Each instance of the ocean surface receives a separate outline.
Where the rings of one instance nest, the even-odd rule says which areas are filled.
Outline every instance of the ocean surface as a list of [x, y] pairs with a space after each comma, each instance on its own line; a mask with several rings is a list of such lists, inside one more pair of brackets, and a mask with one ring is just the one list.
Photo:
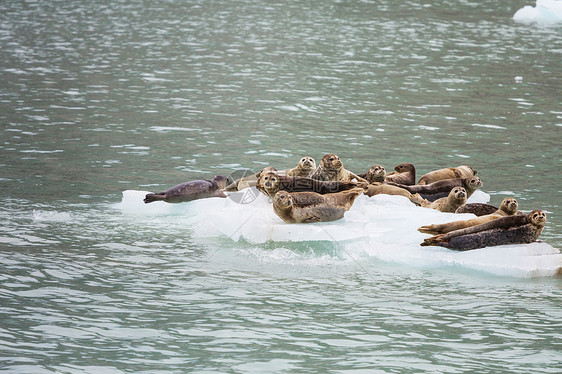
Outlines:
[[[557, 19], [561, 1], [546, 1], [513, 17], [524, 6], [535, 6], [532, 0], [364, 1], [99, 1], [25, 0], [0, 3], [0, 371], [12, 373], [464, 373], [559, 373], [562, 369], [562, 277], [554, 275], [562, 263], [561, 163], [562, 159], [562, 24]], [[338, 153], [346, 168], [360, 174], [376, 163], [390, 169], [403, 162], [414, 163], [418, 176], [439, 168], [470, 164], [485, 184], [473, 198], [498, 206], [504, 197], [516, 197], [523, 212], [542, 208], [549, 218], [538, 244], [490, 248], [464, 253], [417, 245], [425, 236], [414, 229], [420, 225], [454, 220], [452, 216], [413, 206], [399, 197], [360, 197], [343, 220], [328, 224], [286, 225], [277, 220], [264, 197], [255, 195], [248, 201], [215, 198], [180, 204], [142, 203], [143, 193], [161, 191], [185, 181], [258, 170], [270, 165], [283, 169], [294, 167], [305, 154], [319, 161], [324, 153]]]

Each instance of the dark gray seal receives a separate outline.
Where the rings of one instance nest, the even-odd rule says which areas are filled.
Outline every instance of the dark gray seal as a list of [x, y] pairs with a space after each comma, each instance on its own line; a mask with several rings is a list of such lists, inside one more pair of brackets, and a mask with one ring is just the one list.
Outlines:
[[198, 199], [214, 197], [219, 197], [226, 198], [227, 196], [221, 191], [229, 182], [225, 176], [217, 175], [211, 180], [196, 180], [183, 183], [175, 186], [163, 192], [155, 193], [150, 193], [145, 196], [144, 203], [150, 203], [156, 201], [164, 201], [170, 203], [177, 203], [186, 202]]
[[[418, 194], [425, 199], [432, 202], [440, 198], [448, 196], [451, 190], [456, 187], [464, 187], [467, 193], [467, 198], [471, 196], [478, 188], [482, 187], [483, 184], [479, 177], [474, 176], [467, 178], [456, 178], [443, 180], [423, 185], [408, 185], [393, 183], [387, 183], [407, 190], [413, 194]], [[494, 212], [499, 208], [495, 208], [492, 212]]]
[[497, 219], [478, 225], [427, 238], [421, 245], [424, 246], [442, 246], [453, 250], [464, 251], [491, 246], [530, 243], [536, 241], [542, 232], [546, 222], [546, 214], [541, 210], [534, 210], [527, 215], [513, 215]]
[[477, 216], [482, 216], [492, 214], [500, 208], [488, 204], [480, 203], [469, 203], [461, 206], [454, 213], [471, 213]]

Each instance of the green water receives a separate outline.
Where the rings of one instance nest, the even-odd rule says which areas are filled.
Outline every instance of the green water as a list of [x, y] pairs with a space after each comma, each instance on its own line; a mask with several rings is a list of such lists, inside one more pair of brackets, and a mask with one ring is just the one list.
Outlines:
[[363, 256], [350, 258], [338, 244], [252, 244], [219, 239], [201, 242], [184, 216], [128, 215], [112, 208], [124, 190], [162, 190], [184, 181], [272, 165], [282, 169], [292, 167], [303, 154], [319, 159], [326, 152], [338, 153], [347, 168], [361, 173], [377, 162], [389, 169], [402, 162], [413, 162], [419, 175], [438, 168], [466, 164], [476, 168], [494, 205], [510, 195], [518, 198], [521, 210], [544, 209], [549, 219], [541, 239], [556, 248], [562, 248], [560, 201], [562, 124], [562, 27], [516, 24], [511, 17], [526, 1], [434, 1], [380, 2], [158, 1], [78, 2], [38, 0], [0, 2], [0, 184], [3, 196], [0, 202], [0, 368], [9, 372], [33, 373], [130, 372], [351, 372], [525, 372], [544, 373], [561, 371], [561, 278], [519, 279], [459, 268], [413, 267]]

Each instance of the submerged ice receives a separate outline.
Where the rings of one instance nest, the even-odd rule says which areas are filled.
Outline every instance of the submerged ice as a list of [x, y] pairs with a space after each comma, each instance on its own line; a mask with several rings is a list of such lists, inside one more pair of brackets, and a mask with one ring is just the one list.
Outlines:
[[[149, 217], [160, 216], [185, 219], [194, 238], [227, 238], [234, 242], [243, 242], [258, 245], [274, 242], [283, 248], [283, 243], [335, 242], [343, 249], [343, 256], [353, 259], [366, 256], [374, 259], [418, 267], [455, 267], [483, 271], [495, 274], [522, 277], [553, 276], [562, 266], [562, 255], [559, 250], [543, 242], [529, 244], [498, 246], [463, 252], [458, 252], [439, 247], [421, 247], [420, 243], [430, 235], [418, 232], [416, 228], [427, 224], [448, 222], [475, 217], [471, 214], [442, 213], [436, 210], [416, 206], [403, 196], [379, 195], [368, 197], [362, 194], [341, 220], [331, 222], [308, 224], [286, 224], [275, 214], [267, 197], [261, 194], [250, 194], [251, 200], [238, 193], [227, 198], [208, 198], [180, 204], [157, 202], [147, 205], [142, 201], [146, 191], [123, 191], [122, 202], [114, 206], [125, 214]], [[478, 190], [471, 197], [468, 202], [488, 203], [490, 195]]]

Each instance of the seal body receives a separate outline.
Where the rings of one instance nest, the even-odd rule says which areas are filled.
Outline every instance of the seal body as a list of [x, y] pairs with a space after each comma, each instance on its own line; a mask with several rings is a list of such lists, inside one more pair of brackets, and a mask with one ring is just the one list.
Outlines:
[[228, 179], [223, 176], [217, 175], [211, 180], [195, 180], [177, 185], [163, 192], [157, 193], [150, 193], [145, 196], [144, 203], [150, 203], [156, 201], [164, 201], [170, 203], [177, 203], [186, 202], [198, 199], [214, 197], [220, 197], [224, 198], [227, 196], [220, 190], [226, 186]]
[[271, 166], [263, 169], [259, 172], [255, 174], [251, 174], [237, 179], [233, 182], [224, 188], [223, 191], [230, 192], [240, 191], [246, 188], [255, 187], [260, 173], [270, 171], [274, 171], [280, 175], [286, 175], [286, 171], [282, 170], [278, 170]]
[[481, 216], [491, 214], [497, 211], [499, 208], [488, 204], [480, 203], [468, 203], [470, 204], [465, 204], [459, 207], [454, 213], [471, 213], [477, 216]]
[[370, 183], [365, 189], [365, 194], [370, 197], [375, 195], [382, 194], [395, 195], [399, 195], [404, 196], [409, 198], [411, 197], [411, 193], [405, 189], [400, 187], [383, 183]]
[[457, 221], [441, 224], [437, 224], [422, 226], [417, 230], [421, 232], [434, 235], [447, 233], [453, 231], [477, 225], [500, 218], [516, 214], [518, 211], [518, 203], [516, 199], [512, 198], [507, 198], [502, 201], [499, 209], [493, 213], [466, 220]]
[[280, 191], [274, 196], [273, 203], [274, 212], [286, 223], [298, 223], [327, 222], [337, 220], [343, 218], [344, 214], [352, 205], [355, 199], [363, 192], [363, 188], [357, 188], [352, 190], [336, 193], [323, 195], [311, 192], [299, 192], [291, 193], [284, 191]]
[[410, 197], [410, 200], [414, 203], [423, 207], [425, 207], [438, 210], [442, 212], [449, 212], [454, 213], [458, 207], [466, 203], [467, 197], [466, 190], [462, 187], [456, 187], [451, 190], [448, 196], [443, 198], [438, 199], [433, 202], [423, 199], [419, 194], [415, 194]]
[[289, 176], [304, 177], [308, 177], [316, 168], [316, 164], [315, 160], [311, 157], [305, 156], [300, 160], [298, 165], [294, 168], [287, 171], [286, 175]]
[[415, 185], [415, 168], [413, 164], [409, 163], [403, 163], [394, 167], [395, 172], [390, 173], [386, 176], [385, 180], [387, 183], [390, 182], [396, 183], [404, 185]]
[[440, 180], [458, 178], [466, 178], [471, 177], [477, 174], [477, 171], [466, 165], [462, 165], [458, 167], [453, 167], [441, 169], [430, 172], [423, 175], [418, 182], [419, 185], [429, 184]]
[[[355, 188], [343, 191], [336, 193], [321, 194], [314, 192], [298, 192], [290, 193], [294, 206], [301, 207], [318, 206], [320, 205], [336, 207], [342, 207], [346, 210], [350, 209], [355, 199], [363, 193], [363, 188]], [[278, 193], [285, 192], [286, 191], [281, 191]]]
[[367, 183], [365, 179], [358, 176], [350, 171], [345, 169], [339, 157], [334, 154], [327, 154], [322, 157], [319, 165], [310, 176], [311, 179], [326, 181], [331, 181], [350, 182], [354, 179], [358, 181], [358, 182]]
[[501, 218], [478, 225], [427, 238], [421, 245], [426, 246], [435, 245], [461, 251], [500, 245], [530, 243], [536, 241], [542, 232], [546, 221], [546, 214], [541, 210], [534, 210], [527, 215], [519, 215], [517, 214]]
[[274, 197], [278, 191], [297, 192], [306, 192], [304, 191], [314, 192], [322, 194], [331, 193], [335, 193], [357, 187], [357, 183], [353, 182], [327, 181], [314, 180], [310, 178], [282, 176], [274, 172], [267, 172], [261, 174], [256, 185], [256, 188], [267, 196]]
[[467, 178], [460, 178], [446, 179], [423, 185], [406, 185], [391, 183], [392, 184], [407, 190], [413, 194], [418, 193], [423, 198], [429, 201], [434, 201], [440, 198], [448, 196], [451, 190], [456, 187], [464, 187], [467, 193], [467, 198], [471, 196], [478, 188], [482, 187], [483, 184], [479, 177], [475, 176]]

